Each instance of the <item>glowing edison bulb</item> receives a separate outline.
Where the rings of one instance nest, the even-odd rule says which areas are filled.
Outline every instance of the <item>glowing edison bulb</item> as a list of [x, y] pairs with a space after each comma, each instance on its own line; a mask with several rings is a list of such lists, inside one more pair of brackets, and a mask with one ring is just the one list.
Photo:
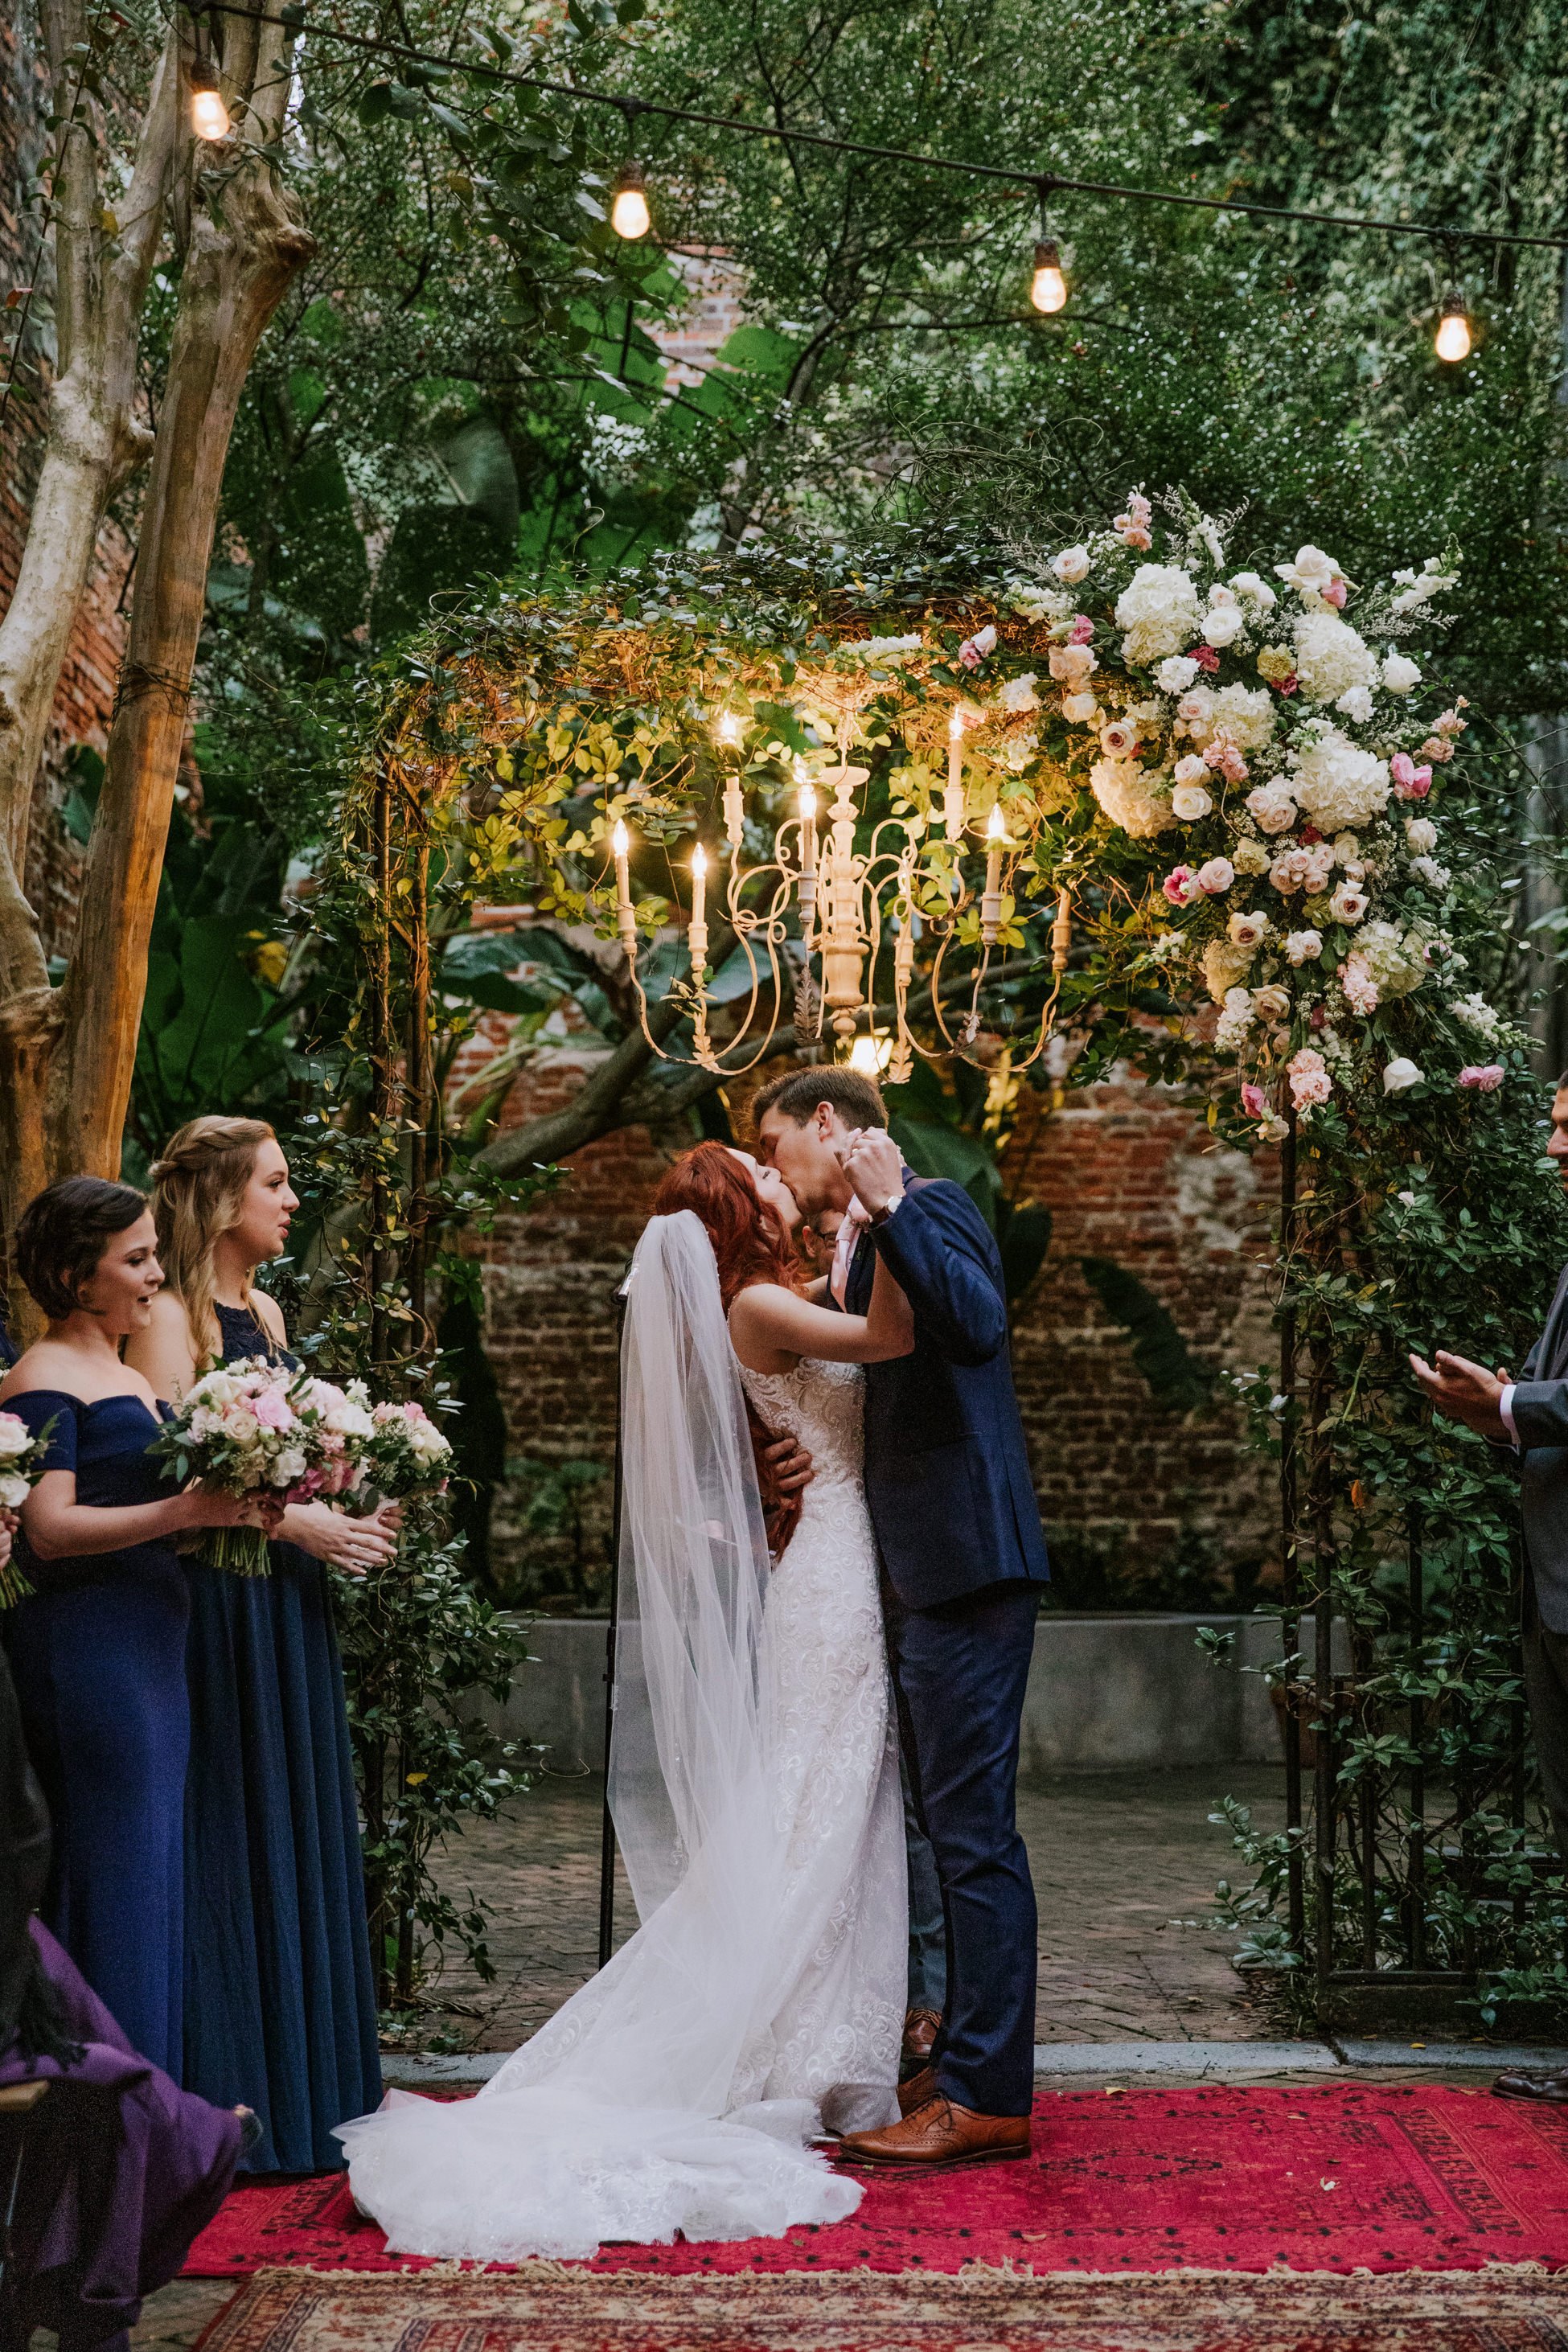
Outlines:
[[1037, 310], [1047, 315], [1058, 312], [1065, 308], [1068, 299], [1068, 289], [1055, 240], [1043, 239], [1037, 242], [1030, 299]]
[[196, 139], [208, 142], [219, 142], [229, 137], [232, 128], [229, 114], [211, 67], [198, 63], [190, 68], [190, 109], [193, 131]]
[[1457, 296], [1446, 300], [1435, 341], [1435, 350], [1437, 357], [1446, 362], [1455, 363], [1468, 356], [1472, 347], [1472, 334], [1469, 321]]
[[614, 857], [624, 861], [629, 856], [629, 836], [624, 821], [617, 819], [612, 831], [612, 850]]
[[647, 235], [651, 223], [640, 167], [633, 162], [624, 166], [617, 177], [611, 213], [611, 224], [616, 234], [630, 242]]

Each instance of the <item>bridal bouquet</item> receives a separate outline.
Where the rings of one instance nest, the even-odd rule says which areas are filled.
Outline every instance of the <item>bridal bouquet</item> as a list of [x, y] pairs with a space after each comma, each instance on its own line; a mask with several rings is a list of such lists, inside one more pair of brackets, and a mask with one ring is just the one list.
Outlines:
[[364, 1483], [388, 1500], [398, 1500], [440, 1489], [449, 1471], [452, 1453], [450, 1443], [420, 1404], [411, 1402], [404, 1403], [379, 1403], [371, 1410], [372, 1431], [363, 1448]]
[[289, 1505], [342, 1494], [359, 1484], [373, 1423], [366, 1390], [359, 1381], [341, 1389], [307, 1372], [258, 1358], [237, 1360], [208, 1372], [193, 1386], [149, 1450], [165, 1460], [165, 1474], [182, 1481], [194, 1475], [212, 1492], [257, 1501], [261, 1525], [212, 1530], [205, 1554], [214, 1565], [242, 1574], [266, 1574], [268, 1534]]
[[[54, 1424], [53, 1418], [36, 1434], [19, 1416], [0, 1410], [0, 1511], [10, 1516], [18, 1513], [42, 1470]], [[33, 1589], [14, 1559], [0, 1567], [0, 1608], [8, 1608], [28, 1595]]]

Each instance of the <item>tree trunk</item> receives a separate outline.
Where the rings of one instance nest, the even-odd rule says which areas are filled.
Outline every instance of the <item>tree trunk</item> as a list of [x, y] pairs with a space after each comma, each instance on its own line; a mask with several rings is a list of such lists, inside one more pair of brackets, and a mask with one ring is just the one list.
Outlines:
[[[259, 339], [293, 277], [316, 249], [293, 201], [254, 150], [242, 147], [191, 228], [153, 461], [139, 539], [134, 602], [103, 782], [88, 853], [74, 951], [60, 998], [60, 1035], [49, 1076], [46, 1120], [48, 1157], [55, 1171], [117, 1174], [144, 991], [147, 953], [181, 754], [224, 470], [235, 414]], [[277, 137], [289, 82], [288, 37], [250, 24], [249, 40], [268, 44], [237, 79], [259, 92], [252, 121], [260, 142]]]

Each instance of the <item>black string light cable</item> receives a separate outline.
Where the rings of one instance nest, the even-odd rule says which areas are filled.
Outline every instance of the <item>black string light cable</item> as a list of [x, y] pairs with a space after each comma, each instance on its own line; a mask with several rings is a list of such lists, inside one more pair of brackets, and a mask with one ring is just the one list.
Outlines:
[[238, 16], [298, 34], [310, 34], [372, 55], [616, 110], [699, 125], [736, 136], [756, 138], [996, 182], [1036, 192], [1043, 203], [1051, 194], [1079, 194], [1332, 228], [1433, 240], [1450, 249], [1461, 244], [1568, 251], [1568, 236], [1465, 228], [1263, 205], [1240, 199], [1137, 187], [931, 154], [691, 109], [555, 79], [466, 56], [443, 55], [390, 40], [352, 34], [309, 17], [300, 5], [278, 15], [232, 0], [203, 0], [207, 13]]

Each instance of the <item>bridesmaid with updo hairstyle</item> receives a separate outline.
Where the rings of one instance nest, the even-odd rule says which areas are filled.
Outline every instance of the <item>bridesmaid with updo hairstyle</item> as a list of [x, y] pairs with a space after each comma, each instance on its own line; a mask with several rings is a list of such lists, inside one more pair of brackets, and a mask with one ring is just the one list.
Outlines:
[[247, 1507], [234, 1499], [174, 1488], [147, 1450], [162, 1422], [156, 1395], [142, 1373], [121, 1360], [121, 1345], [146, 1332], [163, 1279], [153, 1218], [143, 1196], [126, 1185], [80, 1176], [49, 1186], [22, 1214], [14, 1242], [16, 1270], [48, 1324], [0, 1382], [0, 1406], [49, 1438], [44, 1470], [22, 1508], [19, 1562], [33, 1591], [3, 1621], [28, 1748], [53, 1819], [54, 1848], [41, 1916], [135, 2049], [177, 2080], [181, 2070], [184, 1901], [183, 1819], [189, 1730], [184, 1664], [189, 1596], [174, 1540], [191, 1530], [238, 1524]]
[[[344, 2161], [332, 2126], [374, 2108], [381, 2096], [377, 2027], [346, 1706], [326, 1568], [361, 1575], [394, 1556], [396, 1510], [357, 1520], [318, 1501], [287, 1509], [263, 1577], [231, 1573], [194, 1559], [188, 1563], [191, 1756], [185, 1813], [184, 2084], [220, 2106], [244, 2101], [261, 2116], [262, 2138], [247, 2160], [255, 2170], [322, 2171]], [[258, 1119], [207, 1116], [182, 1127], [154, 1168], [153, 1210], [167, 1282], [128, 1355], [159, 1397], [174, 1402], [212, 1365], [260, 1356], [294, 1366], [278, 1302], [252, 1286], [257, 1268], [283, 1253], [298, 1200], [272, 1128]]]

